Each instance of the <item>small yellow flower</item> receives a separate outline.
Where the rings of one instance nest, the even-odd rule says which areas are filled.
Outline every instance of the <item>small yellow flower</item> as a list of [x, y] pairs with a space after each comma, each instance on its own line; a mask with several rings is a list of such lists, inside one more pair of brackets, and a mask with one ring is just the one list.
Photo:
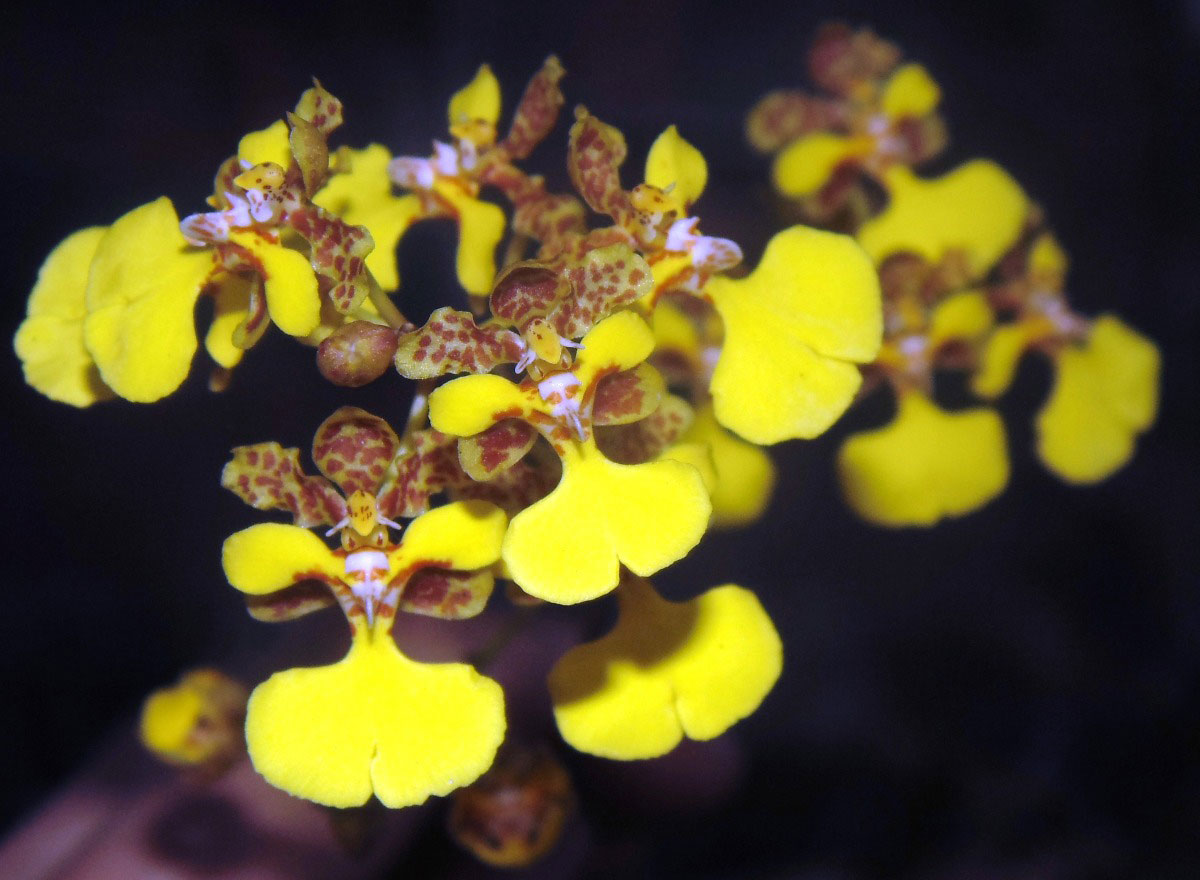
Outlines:
[[880, 347], [882, 324], [879, 280], [871, 263], [851, 237], [796, 226], [774, 235], [754, 273], [743, 279], [714, 277], [705, 288], [724, 323], [725, 338], [711, 383], [717, 421], [754, 443], [769, 444], [792, 438], [811, 438], [823, 432], [846, 410], [862, 382], [857, 364], [872, 362]]
[[[466, 664], [421, 664], [402, 655], [390, 634], [406, 583], [425, 568], [484, 570], [497, 561], [506, 520], [502, 511], [484, 502], [457, 502], [436, 509], [412, 521], [399, 543], [358, 547], [331, 551], [315, 534], [299, 527], [272, 523], [256, 525], [230, 536], [223, 549], [223, 566], [231, 585], [252, 596], [274, 593], [311, 578], [327, 583], [344, 609], [354, 637], [347, 657], [328, 667], [291, 669], [275, 674], [251, 694], [246, 725], [247, 747], [257, 770], [272, 784], [300, 797], [338, 808], [361, 805], [373, 794], [389, 808], [418, 804], [432, 794], [443, 795], [474, 780], [489, 767], [506, 730], [501, 687]], [[363, 534], [352, 496], [350, 530]], [[365, 532], [375, 534], [374, 520]]]
[[942, 518], [964, 515], [978, 508], [1002, 492], [1008, 480], [1009, 468], [1003, 424], [992, 409], [980, 408], [958, 412], [945, 412], [918, 391], [901, 392], [894, 421], [879, 429], [850, 436], [838, 452], [838, 469], [846, 499], [856, 512], [869, 521], [886, 526], [932, 525]]
[[593, 433], [593, 407], [601, 379], [625, 371], [642, 372], [630, 411], [643, 412], [642, 397], [653, 388], [661, 397], [662, 383], [653, 370], [641, 365], [653, 347], [653, 336], [643, 321], [630, 312], [619, 312], [596, 325], [583, 339], [582, 349], [570, 370], [553, 373], [537, 384], [529, 380], [519, 385], [495, 375], [466, 376], [441, 386], [430, 397], [430, 422], [437, 431], [468, 438], [507, 418], [522, 419], [535, 427], [549, 440], [562, 461], [563, 473], [557, 488], [513, 518], [504, 542], [503, 559], [514, 580], [529, 594], [556, 603], [571, 604], [599, 597], [616, 587], [621, 563], [640, 575], [648, 575], [683, 557], [701, 539], [711, 510], [707, 490], [695, 467], [669, 459], [628, 466], [610, 461], [597, 448]]
[[732, 583], [715, 588], [686, 603], [667, 602], [644, 579], [624, 578], [618, 593], [620, 612], [616, 627], [602, 639], [573, 648], [556, 663], [548, 678], [556, 720], [563, 738], [577, 750], [607, 758], [629, 760], [657, 757], [670, 751], [685, 737], [704, 741], [720, 735], [759, 706], [782, 672], [782, 646], [777, 632], [754, 594]]
[[1056, 353], [1056, 378], [1049, 398], [1037, 417], [1038, 454], [1047, 467], [1068, 482], [1086, 484], [1101, 481], [1123, 466], [1132, 455], [1136, 437], [1150, 427], [1157, 413], [1160, 358], [1156, 345], [1110, 314], [1097, 318], [1083, 344], [1069, 344]]

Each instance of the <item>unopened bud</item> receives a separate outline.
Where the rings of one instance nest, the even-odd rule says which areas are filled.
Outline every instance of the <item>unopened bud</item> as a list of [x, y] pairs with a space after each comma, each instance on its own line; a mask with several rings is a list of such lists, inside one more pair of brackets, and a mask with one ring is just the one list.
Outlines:
[[219, 772], [244, 753], [243, 728], [248, 692], [243, 685], [214, 669], [198, 669], [185, 674], [176, 685], [153, 692], [144, 703], [139, 728], [142, 741], [150, 751], [165, 762], [181, 766], [201, 766]]
[[337, 329], [319, 345], [317, 355], [318, 367], [323, 376], [336, 385], [347, 387], [360, 387], [378, 378], [391, 364], [396, 349], [399, 333], [396, 329], [366, 321], [355, 321]]
[[509, 745], [502, 748], [492, 768], [475, 782], [455, 793], [449, 819], [449, 830], [454, 839], [485, 863], [497, 867], [525, 867], [543, 857], [559, 839], [574, 802], [572, 787], [565, 769], [546, 750], [533, 750]]

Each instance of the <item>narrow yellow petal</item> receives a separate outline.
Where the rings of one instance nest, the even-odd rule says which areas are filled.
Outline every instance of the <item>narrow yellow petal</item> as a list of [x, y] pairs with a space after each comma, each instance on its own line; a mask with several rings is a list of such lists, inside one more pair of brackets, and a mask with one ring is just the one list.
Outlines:
[[240, 140], [237, 151], [238, 158], [252, 166], [260, 165], [269, 162], [274, 163], [287, 170], [292, 160], [289, 138], [289, 127], [285, 121], [277, 120], [266, 128], [248, 133]]
[[84, 345], [83, 325], [86, 312], [85, 301], [88, 275], [92, 259], [106, 231], [105, 227], [90, 227], [71, 234], [49, 254], [39, 271], [38, 278], [29, 298], [26, 317], [15, 335], [14, 348], [22, 364], [26, 382], [50, 399], [80, 407], [113, 397], [113, 393], [103, 382], [92, 358]]
[[683, 436], [684, 440], [704, 444], [710, 448], [716, 480], [710, 488], [713, 511], [713, 525], [720, 527], [741, 527], [757, 521], [765, 511], [770, 500], [775, 481], [775, 468], [769, 455], [762, 449], [731, 434], [717, 422], [711, 404], [697, 408], [692, 426]]
[[1009, 469], [1003, 425], [997, 413], [987, 407], [947, 413], [916, 391], [901, 395], [894, 421], [879, 429], [851, 435], [838, 452], [838, 471], [847, 502], [860, 516], [876, 524], [890, 526], [931, 525], [944, 517], [960, 516], [978, 508], [1002, 492], [1007, 482]]
[[312, 532], [295, 526], [277, 523], [261, 523], [235, 533], [225, 540], [222, 551], [222, 563], [227, 579], [238, 590], [253, 595], [268, 594], [310, 577], [340, 579], [344, 573], [343, 565], [326, 544]]
[[959, 250], [965, 253], [973, 277], [982, 277], [1016, 241], [1023, 227], [1028, 209], [1028, 201], [1017, 183], [998, 164], [985, 160], [973, 160], [936, 179], [924, 180], [917, 177], [905, 166], [894, 166], [885, 173], [884, 181], [890, 195], [889, 205], [880, 214], [863, 224], [857, 238], [877, 264], [895, 252], [914, 252], [932, 264], [938, 264], [949, 251]]
[[672, 750], [684, 736], [698, 740], [711, 740], [754, 711], [772, 688], [782, 669], [782, 645], [776, 630], [755, 596], [744, 588], [730, 584], [717, 587], [686, 603], [666, 602], [644, 581], [629, 579], [622, 583], [620, 616], [614, 629], [602, 639], [573, 648], [557, 662], [548, 678], [556, 721], [565, 740], [578, 750], [612, 759], [629, 760], [657, 757]]
[[772, 177], [775, 187], [784, 195], [790, 197], [801, 197], [814, 194], [829, 181], [838, 165], [845, 161], [864, 155], [871, 150], [871, 141], [867, 138], [843, 136], [826, 132], [816, 132], [802, 137], [792, 143], [777, 156], [772, 167]]
[[462, 437], [471, 436], [485, 430], [505, 418], [514, 417], [529, 411], [529, 395], [514, 383], [500, 376], [489, 374], [460, 377], [439, 387], [431, 394], [429, 402], [431, 425], [440, 432]]
[[448, 107], [448, 122], [451, 127], [476, 120], [482, 120], [493, 126], [497, 123], [501, 108], [501, 96], [499, 83], [489, 65], [482, 64], [472, 81], [455, 93], [450, 99]]
[[506, 219], [503, 211], [495, 205], [481, 201], [464, 193], [456, 184], [438, 181], [434, 187], [451, 205], [459, 222], [459, 242], [456, 257], [456, 271], [459, 282], [468, 293], [479, 295], [490, 294], [495, 276], [495, 250], [506, 229]]
[[88, 315], [84, 322], [84, 341], [105, 381], [118, 395], [136, 402], [151, 402], [173, 392], [187, 375], [197, 344], [194, 316], [194, 303], [213, 266], [212, 254], [190, 248], [180, 232], [177, 217], [170, 201], [164, 197], [135, 209], [118, 219], [100, 241], [90, 267], [86, 295]]
[[935, 348], [953, 340], [974, 341], [984, 336], [992, 329], [995, 317], [984, 292], [977, 290], [969, 290], [953, 294], [936, 305], [931, 316], [928, 335], [930, 344]]
[[884, 88], [881, 100], [883, 112], [892, 119], [907, 117], [919, 117], [927, 115], [935, 110], [940, 100], [941, 94], [940, 88], [921, 64], [911, 63], [898, 67], [888, 80]]
[[702, 153], [679, 134], [675, 125], [671, 125], [657, 137], [646, 159], [645, 182], [664, 190], [673, 187], [669, 195], [686, 206], [698, 200], [707, 183], [707, 165]]
[[289, 670], [277, 673], [253, 691], [248, 707], [246, 734], [248, 751], [256, 769], [272, 784], [295, 795], [333, 807], [349, 807], [364, 804], [373, 793], [386, 806], [394, 808], [419, 804], [432, 795], [444, 795], [475, 780], [491, 765], [506, 728], [501, 687], [465, 664], [420, 664], [401, 654], [389, 635], [370, 640], [357, 638], [346, 658], [331, 666]]
[[500, 558], [500, 549], [507, 525], [507, 517], [503, 510], [490, 503], [476, 500], [454, 502], [435, 508], [413, 520], [404, 532], [399, 548], [391, 553], [392, 571], [400, 571], [415, 563], [435, 561], [443, 567], [460, 570], [472, 570], [491, 565]]
[[222, 280], [214, 298], [214, 315], [205, 339], [205, 347], [210, 357], [220, 366], [230, 370], [240, 362], [245, 352], [233, 343], [234, 332], [248, 316], [249, 299], [252, 282], [239, 276], [228, 276]]
[[582, 347], [577, 357], [573, 371], [584, 387], [590, 386], [599, 373], [628, 370], [642, 363], [652, 353], [654, 346], [653, 333], [645, 322], [632, 311], [622, 311], [608, 317], [597, 324], [582, 340]]
[[229, 236], [230, 241], [250, 251], [263, 278], [268, 310], [272, 322], [290, 336], [303, 337], [313, 332], [320, 322], [320, 301], [316, 276], [308, 259], [297, 251], [271, 241], [252, 231], [233, 231]]
[[873, 361], [881, 342], [882, 317], [879, 281], [872, 265], [851, 237], [794, 226], [772, 238], [757, 269], [746, 279], [712, 278], [707, 289], [725, 325], [725, 341], [711, 382], [717, 420], [751, 442], [767, 444], [798, 437], [814, 437], [828, 428], [846, 409], [862, 382], [856, 363]]
[[981, 360], [978, 368], [971, 378], [971, 388], [974, 393], [986, 399], [994, 399], [1008, 390], [1015, 376], [1018, 363], [1029, 347], [1038, 340], [1053, 333], [1053, 328], [1047, 321], [1039, 319], [1017, 321], [997, 327], [984, 344]]

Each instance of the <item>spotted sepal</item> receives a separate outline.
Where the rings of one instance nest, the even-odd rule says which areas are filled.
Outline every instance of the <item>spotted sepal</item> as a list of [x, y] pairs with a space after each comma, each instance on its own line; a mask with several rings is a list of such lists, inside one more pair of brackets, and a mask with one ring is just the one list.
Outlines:
[[490, 502], [503, 509], [511, 517], [548, 495], [560, 482], [562, 474], [561, 461], [545, 441], [535, 444], [529, 454], [506, 469], [498, 471], [495, 476], [486, 481], [467, 480], [463, 483], [452, 488], [448, 494], [456, 500], [481, 500]]
[[430, 379], [449, 373], [486, 373], [498, 365], [517, 362], [525, 351], [520, 336], [500, 325], [477, 326], [471, 313], [443, 307], [434, 311], [424, 326], [400, 336], [395, 356], [396, 367], [400, 374], [411, 379]]
[[747, 137], [753, 147], [761, 152], [768, 153], [782, 148], [803, 135], [820, 130], [828, 130], [845, 125], [847, 115], [844, 103], [813, 96], [799, 90], [778, 90], [770, 93], [760, 100], [751, 111], [747, 119]]
[[375, 495], [399, 449], [399, 441], [393, 430], [385, 421], [358, 408], [346, 406], [338, 409], [319, 426], [313, 441], [312, 458], [323, 474], [339, 486], [346, 496], [360, 490]]
[[290, 212], [288, 218], [290, 227], [308, 242], [311, 249], [310, 262], [315, 273], [329, 285], [329, 299], [341, 314], [348, 314], [361, 305], [370, 292], [370, 281], [364, 258], [374, 250], [374, 241], [366, 226], [352, 226], [329, 212], [310, 204]]
[[621, 187], [619, 169], [628, 152], [623, 134], [617, 129], [602, 122], [593, 116], [583, 107], [576, 107], [576, 120], [569, 133], [568, 168], [573, 185], [587, 204], [596, 212], [606, 214], [619, 224], [624, 225], [633, 217], [634, 211], [627, 192]]
[[613, 461], [623, 464], [638, 464], [656, 459], [661, 453], [674, 443], [690, 426], [694, 417], [691, 406], [683, 399], [674, 395], [664, 395], [658, 408], [646, 418], [627, 424], [596, 427], [595, 433], [596, 442], [602, 453]]
[[647, 418], [658, 409], [665, 396], [665, 383], [660, 373], [649, 364], [643, 363], [631, 369], [604, 376], [597, 383], [593, 405], [592, 420], [597, 426], [629, 424]]
[[335, 524], [346, 514], [345, 502], [336, 489], [324, 477], [304, 475], [300, 465], [298, 448], [284, 448], [274, 441], [233, 448], [233, 458], [223, 467], [221, 485], [255, 508], [261, 510], [283, 509], [292, 513], [296, 525], [305, 528]]
[[619, 243], [587, 251], [579, 260], [568, 263], [565, 273], [571, 284], [570, 295], [558, 302], [546, 317], [561, 336], [568, 339], [580, 339], [601, 320], [651, 292], [654, 285], [652, 272], [646, 261], [627, 244]]
[[459, 462], [463, 470], [471, 479], [485, 481], [491, 479], [517, 462], [530, 450], [539, 435], [529, 423], [519, 419], [506, 419], [477, 434], [460, 439], [458, 447]]
[[261, 595], [244, 595], [248, 613], [255, 619], [267, 622], [281, 622], [295, 619], [336, 604], [336, 596], [325, 581], [313, 578], [304, 580], [275, 592]]
[[295, 108], [295, 115], [311, 123], [325, 138], [343, 123], [343, 103], [330, 93], [314, 78], [314, 85], [302, 94]]
[[516, 109], [510, 130], [499, 146], [513, 159], [525, 159], [537, 144], [547, 136], [556, 123], [559, 111], [564, 102], [564, 97], [558, 85], [565, 72], [557, 57], [552, 55], [545, 60], [542, 67], [529, 82]]
[[442, 491], [448, 486], [471, 481], [459, 467], [456, 445], [458, 438], [430, 429], [413, 432], [407, 436], [402, 452], [392, 459], [379, 489], [377, 500], [380, 513], [390, 519], [417, 517], [429, 509], [431, 496]]
[[472, 571], [450, 570], [430, 567], [418, 571], [406, 583], [400, 599], [399, 610], [406, 612], [445, 619], [466, 619], [477, 615], [483, 610], [493, 590], [494, 577], [490, 568]]

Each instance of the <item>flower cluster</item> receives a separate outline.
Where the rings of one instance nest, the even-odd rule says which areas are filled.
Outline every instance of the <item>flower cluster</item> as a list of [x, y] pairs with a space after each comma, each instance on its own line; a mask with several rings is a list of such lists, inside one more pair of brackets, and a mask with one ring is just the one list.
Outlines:
[[[763, 515], [775, 472], [761, 446], [823, 433], [851, 403], [880, 347], [883, 317], [878, 276], [862, 247], [848, 236], [797, 226], [775, 235], [753, 272], [742, 271], [739, 244], [703, 232], [695, 209], [708, 180], [706, 159], [671, 125], [651, 145], [641, 179], [627, 189], [621, 178], [627, 147], [622, 133], [579, 106], [568, 134], [567, 167], [576, 193], [555, 193], [519, 166], [557, 123], [564, 68], [551, 56], [527, 87], [502, 138], [500, 86], [486, 64], [449, 102], [449, 137], [427, 157], [394, 157], [383, 145], [331, 149], [327, 141], [343, 119], [341, 103], [317, 83], [283, 120], [245, 136], [217, 172], [211, 210], [179, 218], [166, 197], [135, 209], [109, 226], [75, 232], [46, 259], [15, 343], [31, 385], [53, 398], [82, 407], [111, 396], [151, 402], [178, 389], [198, 348], [193, 306], [201, 295], [215, 302], [204, 345], [222, 377], [272, 325], [318, 350], [319, 370], [338, 385], [363, 385], [389, 370], [417, 384], [403, 428], [355, 407], [341, 407], [318, 427], [311, 448], [318, 474], [305, 473], [298, 449], [267, 441], [235, 448], [221, 484], [257, 509], [284, 512], [292, 522], [255, 524], [228, 537], [223, 550], [224, 572], [258, 620], [281, 621], [337, 605], [352, 634], [348, 655], [329, 667], [287, 669], [257, 685], [245, 706], [245, 747], [256, 768], [271, 784], [322, 804], [346, 808], [372, 798], [398, 808], [469, 785], [491, 767], [507, 729], [500, 685], [466, 663], [425, 664], [406, 657], [391, 632], [400, 612], [463, 620], [482, 612], [499, 577], [521, 604], [577, 605], [616, 592], [620, 614], [613, 631], [560, 657], [548, 682], [561, 737], [577, 749], [618, 760], [661, 756], [686, 737], [709, 740], [755, 710], [781, 673], [782, 642], [752, 592], [730, 582], [678, 603], [661, 598], [648, 578], [691, 552], [710, 526], [743, 526]], [[444, 304], [418, 325], [387, 294], [400, 286], [395, 249], [413, 223], [450, 216], [459, 228], [454, 270], [470, 309]], [[191, 702], [159, 696], [147, 710], [147, 738], [165, 753], [184, 751]]]
[[1065, 292], [1066, 258], [1039, 209], [1003, 169], [990, 160], [974, 159], [937, 178], [918, 177], [910, 167], [942, 150], [946, 142], [945, 126], [936, 112], [941, 90], [921, 65], [901, 62], [900, 50], [869, 32], [831, 24], [822, 31], [808, 56], [812, 78], [830, 97], [781, 90], [765, 97], [751, 112], [746, 127], [751, 143], [764, 152], [775, 152], [773, 183], [807, 215], [851, 232], [878, 267], [883, 293], [885, 342], [867, 369], [868, 387], [887, 383], [897, 396], [896, 416], [887, 426], [851, 436], [838, 453], [838, 469], [848, 503], [867, 520], [889, 526], [926, 525], [975, 510], [1004, 490], [1010, 470], [1003, 422], [990, 406], [948, 412], [934, 401], [934, 378], [938, 370], [967, 371], [972, 392], [990, 402], [1012, 383], [1019, 358], [1027, 351], [1039, 351], [1051, 360], [1056, 376], [1049, 398], [1036, 418], [1037, 452], [1046, 467], [1068, 482], [1086, 484], [1105, 479], [1131, 458], [1136, 437], [1153, 423], [1157, 406], [1159, 358], [1155, 345], [1110, 314], [1091, 320], [1070, 309]]

